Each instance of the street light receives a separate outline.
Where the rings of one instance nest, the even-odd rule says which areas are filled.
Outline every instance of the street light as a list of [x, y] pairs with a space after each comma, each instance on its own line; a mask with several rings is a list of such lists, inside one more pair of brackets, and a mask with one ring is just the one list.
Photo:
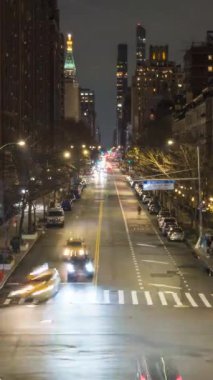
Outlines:
[[68, 158], [72, 157], [71, 156], [70, 152], [66, 151], [63, 153], [64, 158], [68, 159]]
[[17, 145], [21, 147], [25, 146], [26, 144], [24, 140], [20, 140], [16, 142], [13, 142], [7, 143], [0, 147], [0, 150], [4, 149], [5, 147], [13, 145]]

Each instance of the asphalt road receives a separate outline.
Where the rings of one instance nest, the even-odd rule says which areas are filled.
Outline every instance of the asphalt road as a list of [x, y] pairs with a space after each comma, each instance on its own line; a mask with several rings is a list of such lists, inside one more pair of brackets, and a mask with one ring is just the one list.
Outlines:
[[[154, 217], [150, 218], [144, 209], [140, 217], [137, 216], [137, 199], [123, 177], [116, 170], [114, 175], [109, 175], [105, 178], [98, 177], [89, 184], [80, 201], [76, 202], [73, 211], [66, 214], [66, 223], [63, 229], [52, 228], [40, 239], [10, 279], [6, 287], [0, 294], [0, 378], [4, 380], [85, 379], [89, 376], [95, 379], [135, 379], [137, 360], [150, 354], [173, 359], [183, 378], [191, 380], [213, 380], [213, 349], [212, 314], [213, 310], [212, 281], [200, 267], [198, 262], [194, 259], [189, 248], [183, 243], [168, 243], [159, 233]], [[43, 304], [21, 304], [9, 301], [7, 297], [9, 291], [14, 288], [16, 283], [22, 283], [26, 274], [35, 266], [47, 261], [58, 269], [62, 279], [61, 289], [56, 297]], [[97, 273], [93, 281], [70, 284], [66, 282], [66, 265], [61, 260], [60, 256], [66, 240], [70, 235], [81, 236], [85, 238], [95, 261]]]

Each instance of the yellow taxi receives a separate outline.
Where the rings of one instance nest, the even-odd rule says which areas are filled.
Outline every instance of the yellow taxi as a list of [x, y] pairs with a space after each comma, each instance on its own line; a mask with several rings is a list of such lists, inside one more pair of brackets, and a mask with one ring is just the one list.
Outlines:
[[88, 254], [88, 250], [84, 240], [80, 238], [78, 238], [70, 237], [67, 241], [64, 249], [62, 253], [62, 259], [66, 261], [70, 261], [73, 256], [83, 256]]
[[61, 280], [58, 272], [56, 268], [49, 268], [47, 263], [35, 269], [26, 277], [26, 283], [19, 288], [15, 290], [10, 292], [9, 298], [22, 298], [26, 300], [26, 301], [31, 300], [44, 301], [55, 295], [58, 292]]

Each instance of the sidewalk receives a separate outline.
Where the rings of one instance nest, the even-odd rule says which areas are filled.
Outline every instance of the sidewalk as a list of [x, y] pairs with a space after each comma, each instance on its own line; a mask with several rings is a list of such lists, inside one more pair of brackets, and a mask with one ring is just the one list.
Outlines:
[[[0, 252], [4, 252], [5, 248], [8, 247], [10, 248], [10, 253], [13, 257], [12, 261], [6, 264], [5, 263], [1, 264], [0, 262], [0, 289], [2, 289], [6, 282], [18, 265], [24, 258], [28, 253], [39, 238], [43, 234], [43, 230], [41, 229], [30, 235], [22, 234], [23, 243], [20, 247], [19, 253], [14, 253], [10, 245], [10, 241], [12, 237], [17, 236], [20, 217], [20, 215], [17, 215], [10, 220], [5, 224], [0, 227]], [[23, 228], [26, 232], [27, 226], [27, 218], [25, 217]]]

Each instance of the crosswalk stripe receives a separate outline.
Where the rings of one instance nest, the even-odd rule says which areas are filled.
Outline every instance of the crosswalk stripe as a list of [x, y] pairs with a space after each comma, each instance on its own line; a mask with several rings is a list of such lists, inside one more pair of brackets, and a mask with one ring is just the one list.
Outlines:
[[193, 307], [198, 307], [198, 305], [193, 298], [190, 293], [185, 293], [186, 297], [190, 303]]
[[132, 301], [133, 305], [138, 305], [139, 302], [138, 301], [137, 292], [135, 291], [131, 291]]
[[149, 291], [144, 291], [144, 293], [146, 300], [148, 306], [152, 306], [153, 304], [153, 302]]
[[104, 303], [109, 304], [110, 303], [109, 290], [104, 290]]
[[209, 302], [206, 297], [203, 293], [199, 293], [199, 297], [200, 297], [204, 304], [207, 308], [212, 308], [212, 306]]
[[161, 302], [163, 306], [167, 306], [168, 304], [165, 296], [163, 292], [159, 291], [158, 294]]
[[118, 290], [118, 298], [119, 304], [124, 304], [124, 291], [122, 290]]
[[168, 292], [166, 293], [170, 293], [172, 296], [176, 304], [176, 305], [173, 306], [175, 307], [184, 307], [184, 306], [179, 297], [177, 294], [177, 293], [172, 292]]
[[9, 305], [11, 301], [11, 300], [12, 299], [8, 298], [2, 303], [5, 305]]

